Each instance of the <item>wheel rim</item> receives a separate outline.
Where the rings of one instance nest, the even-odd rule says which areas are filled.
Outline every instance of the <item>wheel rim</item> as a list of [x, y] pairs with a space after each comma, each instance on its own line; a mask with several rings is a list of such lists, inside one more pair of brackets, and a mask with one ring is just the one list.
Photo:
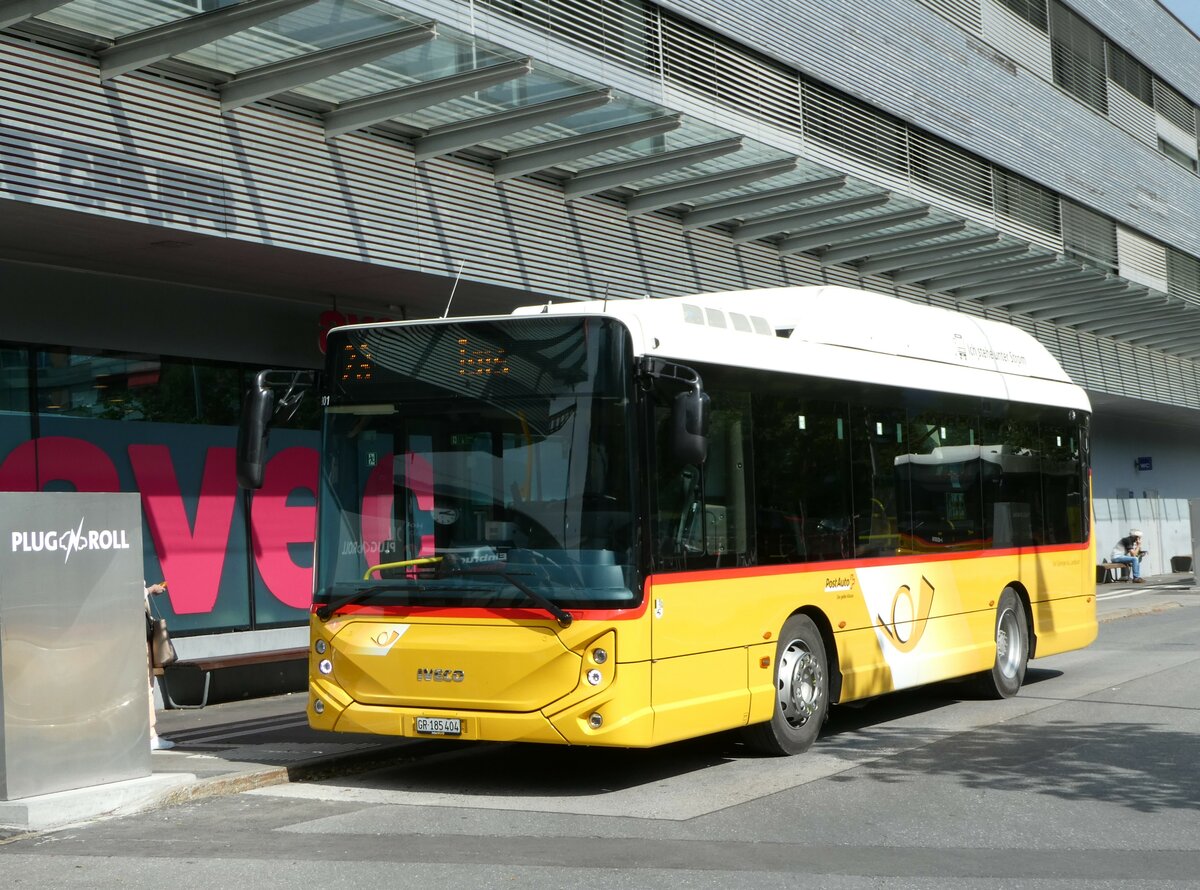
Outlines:
[[996, 634], [997, 666], [1004, 677], [1011, 679], [1017, 676], [1023, 659], [1021, 630], [1014, 610], [1006, 609], [1001, 614], [998, 620]]
[[801, 728], [816, 714], [821, 705], [823, 694], [823, 669], [817, 658], [802, 640], [793, 640], [784, 649], [779, 660], [777, 679], [778, 703], [782, 717], [792, 728]]

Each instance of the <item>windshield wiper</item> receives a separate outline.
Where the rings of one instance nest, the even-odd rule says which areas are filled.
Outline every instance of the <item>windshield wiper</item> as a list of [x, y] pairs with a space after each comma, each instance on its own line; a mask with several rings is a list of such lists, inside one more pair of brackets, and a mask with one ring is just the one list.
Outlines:
[[491, 564], [465, 563], [452, 554], [447, 554], [442, 560], [438, 571], [451, 574], [469, 574], [490, 575], [502, 578], [540, 607], [551, 614], [562, 628], [568, 628], [573, 622], [573, 616], [549, 599], [526, 584], [506, 569], [495, 567]]

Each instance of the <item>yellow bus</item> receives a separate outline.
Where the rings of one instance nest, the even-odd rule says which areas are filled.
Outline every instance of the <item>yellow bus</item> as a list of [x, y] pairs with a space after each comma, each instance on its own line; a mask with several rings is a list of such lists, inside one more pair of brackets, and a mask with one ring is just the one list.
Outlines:
[[[322, 392], [323, 422], [308, 716], [314, 729], [414, 737], [646, 747], [740, 727], [752, 747], [773, 754], [797, 754], [812, 745], [832, 705], [963, 676], [988, 697], [1016, 695], [1030, 659], [1085, 646], [1096, 636], [1086, 396], [1035, 339], [1014, 327], [871, 293], [831, 286], [731, 292], [652, 300], [586, 302], [521, 308], [511, 315], [357, 325], [331, 330]], [[265, 383], [248, 400], [242, 455], [261, 460], [271, 396]]]

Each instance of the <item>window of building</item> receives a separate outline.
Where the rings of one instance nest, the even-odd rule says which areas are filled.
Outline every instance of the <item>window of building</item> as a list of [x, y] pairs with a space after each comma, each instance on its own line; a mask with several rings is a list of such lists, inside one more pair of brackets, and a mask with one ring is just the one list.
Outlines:
[[1102, 35], [1082, 18], [1054, 0], [1050, 3], [1052, 66], [1055, 83], [1102, 114], [1108, 115], [1106, 83], [1105, 41]]
[[1107, 40], [1105, 45], [1109, 78], [1148, 106], [1153, 106], [1153, 77], [1148, 69], [1133, 56]]
[[1061, 204], [1064, 253], [1115, 273], [1118, 265], [1116, 225], [1113, 220], [1064, 199]]
[[1030, 24], [1044, 32], [1048, 30], [1049, 24], [1046, 0], [998, 0], [996, 1]]
[[1178, 164], [1193, 172], [1197, 172], [1197, 159], [1189, 155], [1162, 137], [1158, 137], [1158, 148], [1168, 158]]
[[995, 211], [1027, 226], [1054, 236], [1060, 235], [1062, 226], [1060, 200], [1056, 194], [1019, 175], [994, 167]]

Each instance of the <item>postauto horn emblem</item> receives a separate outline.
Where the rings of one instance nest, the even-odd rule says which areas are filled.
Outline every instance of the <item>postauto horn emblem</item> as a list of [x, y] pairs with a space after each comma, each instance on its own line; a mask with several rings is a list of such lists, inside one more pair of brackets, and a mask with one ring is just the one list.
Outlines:
[[436, 669], [418, 668], [416, 678], [418, 682], [449, 682], [460, 683], [465, 681], [465, 671], [454, 669]]

